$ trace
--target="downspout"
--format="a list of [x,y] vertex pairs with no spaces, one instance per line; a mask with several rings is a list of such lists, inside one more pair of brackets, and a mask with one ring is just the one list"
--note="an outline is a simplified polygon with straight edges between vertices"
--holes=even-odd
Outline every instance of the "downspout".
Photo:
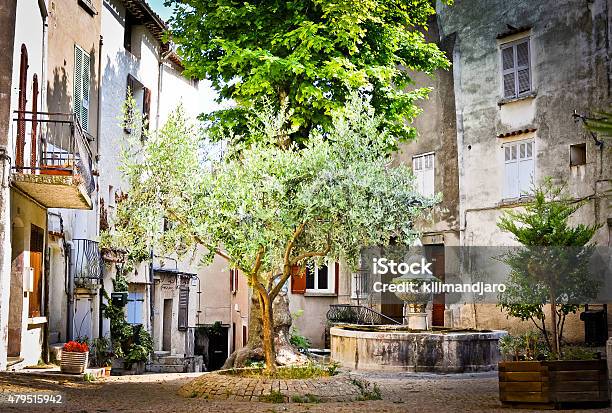
[[98,163],[100,156],[99,151],[100,147],[101,127],[100,129],[102,111],[101,108],[101,100],[102,92],[101,94],[102,78],[102,57],[103,41],[103,37],[104,36],[100,35],[99,43],[98,56],[98,68],[97,91],[97,114],[96,129],[97,133],[96,146],[96,160]]
[[67,283],[68,287],[67,296],[67,313],[66,317],[67,329],[66,328],[67,335],[66,340],[69,341],[73,339],[73,331],[74,287],[73,279],[71,271],[71,261],[73,245],[72,241],[65,241],[65,273],[67,277]]
[[150,253],[149,274],[149,283],[150,281],[149,290],[149,299],[150,323],[151,327],[150,332],[152,342],[155,343],[154,316],[154,273],[153,268],[154,254],[152,248]]

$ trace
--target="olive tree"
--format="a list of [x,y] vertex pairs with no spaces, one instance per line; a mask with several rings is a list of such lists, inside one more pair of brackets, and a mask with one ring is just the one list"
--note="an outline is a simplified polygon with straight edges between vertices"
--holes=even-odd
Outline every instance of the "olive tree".
[[[435,204],[436,200],[420,196],[416,191],[412,172],[405,166],[392,167],[386,148],[398,138],[380,128],[381,120],[367,102],[353,97],[348,106],[334,113],[332,129],[325,135],[313,131],[307,142],[299,148],[294,144],[287,147],[279,142],[291,128],[291,110],[285,106],[279,111],[272,105],[262,105],[263,109],[248,116],[250,145],[230,148],[217,159],[206,155],[204,140],[195,127],[186,120],[181,110],[173,114],[162,129],[135,143],[125,152],[123,170],[131,188],[126,199],[118,204],[118,224],[111,235],[115,244],[129,250],[145,251],[153,247],[181,254],[199,244],[207,249],[207,263],[217,254],[221,254],[246,277],[259,303],[262,322],[262,343],[267,369],[274,370],[276,365],[273,331],[273,303],[297,266],[303,269],[314,261],[328,259],[341,260],[349,265],[356,265],[362,247],[370,245],[409,244],[418,236],[412,224]],[[163,228],[161,222],[165,220],[171,223]]]

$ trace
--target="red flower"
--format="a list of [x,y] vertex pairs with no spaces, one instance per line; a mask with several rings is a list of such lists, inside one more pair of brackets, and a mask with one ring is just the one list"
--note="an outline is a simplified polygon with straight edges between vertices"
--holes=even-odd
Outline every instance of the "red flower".
[[84,353],[89,351],[89,349],[87,343],[81,343],[74,341],[70,341],[66,343],[65,343],[63,347],[63,351],[68,352],[73,352]]

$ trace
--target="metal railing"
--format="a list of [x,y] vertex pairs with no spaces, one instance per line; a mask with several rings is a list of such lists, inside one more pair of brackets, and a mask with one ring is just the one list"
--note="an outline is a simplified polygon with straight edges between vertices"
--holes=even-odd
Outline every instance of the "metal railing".
[[72,239],[73,247],[73,276],[76,284],[88,284],[97,283],[102,280],[103,272],[103,263],[98,242],[87,239]]
[[397,321],[369,307],[359,305],[343,304],[332,304],[327,312],[326,317],[329,322],[336,323],[343,323],[369,325],[402,324]]
[[62,175],[77,178],[83,183],[89,195],[93,192],[95,185],[93,174],[93,156],[87,139],[78,119],[74,114],[24,111],[15,111],[16,116],[13,120],[16,125],[14,129],[15,155],[15,165],[13,169],[20,173],[27,173],[41,175]]

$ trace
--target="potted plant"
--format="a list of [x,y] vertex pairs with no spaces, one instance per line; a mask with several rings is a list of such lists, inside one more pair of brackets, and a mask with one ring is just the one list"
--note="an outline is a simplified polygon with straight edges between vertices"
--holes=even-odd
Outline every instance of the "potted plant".
[[92,365],[98,367],[105,368],[105,376],[110,376],[111,370],[112,360],[113,354],[110,348],[110,339],[107,337],[100,337],[93,340],[91,354],[92,352]]
[[63,346],[60,366],[62,373],[79,374],[84,372],[88,365],[89,348],[86,342],[69,341]]
[[609,405],[608,376],[605,360],[598,359],[593,355],[584,358],[568,348],[563,338],[563,330],[567,316],[578,311],[582,305],[597,298],[602,281],[600,275],[605,272],[592,269],[592,260],[595,249],[589,242],[599,227],[580,224],[572,227],[568,223],[569,217],[583,205],[562,195],[562,189],[552,185],[549,179],[543,185],[535,189],[533,201],[520,210],[505,213],[498,224],[501,229],[512,233],[522,246],[510,250],[503,255],[502,260],[510,269],[505,291],[499,295],[501,308],[511,316],[517,317],[524,321],[532,321],[539,332],[520,336],[509,336],[500,340],[500,351],[512,360],[499,362],[499,389],[501,403],[530,407],[535,403],[555,407],[585,405]]

